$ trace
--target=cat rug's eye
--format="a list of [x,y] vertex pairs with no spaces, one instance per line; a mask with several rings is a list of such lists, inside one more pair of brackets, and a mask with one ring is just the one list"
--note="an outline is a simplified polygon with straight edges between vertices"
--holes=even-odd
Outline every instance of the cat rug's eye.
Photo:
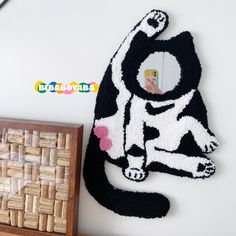
[[155,94],[162,94],[168,91],[173,90],[180,81],[181,69],[179,64],[177,60],[174,56],[167,52],[156,52],[156,53],[149,55],[141,65],[139,71],[137,78],[138,82],[139,82],[140,86],[148,92]]

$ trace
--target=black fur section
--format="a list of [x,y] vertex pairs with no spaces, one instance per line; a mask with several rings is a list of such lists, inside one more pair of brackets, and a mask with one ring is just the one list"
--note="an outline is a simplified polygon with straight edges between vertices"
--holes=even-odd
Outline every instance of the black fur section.
[[124,124],[124,128],[129,124],[130,120],[130,115],[131,101],[133,97],[133,95],[132,95],[125,107],[125,111]]
[[144,150],[136,145],[135,144],[133,145],[132,146],[128,151],[127,154],[129,154],[133,156],[139,157],[141,156],[145,156],[146,154],[145,150]]
[[166,165],[162,164],[164,163],[153,162],[149,165],[148,170],[151,171],[156,171],[160,172],[174,175],[182,177],[186,177],[193,178],[193,177],[192,173],[186,171],[174,169],[175,168],[171,168]]
[[113,115],[117,112],[118,108],[117,109],[116,99],[119,93],[118,89],[115,87],[112,81],[112,76],[111,65],[109,65],[105,73],[102,81],[100,85],[98,94],[96,99],[95,114],[95,119],[98,119],[108,117]]
[[148,19],[148,21],[147,21],[149,25],[154,27],[155,28],[156,28],[160,25],[159,24],[156,20],[152,19]]
[[94,136],[92,131],[87,149],[86,156],[84,164],[84,173],[83,171],[86,186],[89,192],[100,204],[118,214],[126,216],[131,216],[143,218],[147,218],[164,217],[167,213],[169,209],[170,205],[169,200],[164,196],[160,194],[156,193],[149,193],[131,192],[119,189],[112,186],[109,182],[106,176],[104,168],[104,164],[105,160],[104,156],[107,156],[107,154],[99,149],[98,139]]
[[[192,89],[196,89],[198,85],[200,78],[201,72],[201,68],[200,63],[196,54],[193,42],[193,39],[190,33],[186,31],[168,40],[157,40],[152,37],[149,38],[144,32],[140,31],[134,37],[132,43],[131,41],[130,49],[127,53],[125,58],[122,63],[123,79],[127,87],[131,92],[144,99],[155,101],[164,101],[178,98],[187,93]],[[141,65],[149,55],[150,55],[156,52],[168,52],[176,57],[181,69],[181,77],[180,81],[173,90],[167,92],[163,94],[153,94],[148,92],[142,88],[137,80],[137,76]]]
[[203,172],[201,171],[205,170],[205,165],[204,165],[200,163],[199,164],[197,170],[199,172]]
[[151,140],[152,140],[159,137],[160,135],[159,129],[158,131],[157,129],[146,125],[146,123],[144,123],[144,129],[143,127],[144,133],[144,143],[146,143],[146,141]]
[[157,115],[166,111],[174,107],[176,105],[172,104],[160,107],[154,107],[150,104],[152,103],[147,102],[149,103],[147,103],[145,108],[148,113],[148,114],[153,115]]
[[182,112],[178,115],[177,119],[179,120],[181,117],[188,116],[194,117],[196,119],[206,128],[208,128],[207,113],[207,111],[200,93],[198,90],[196,90],[190,102],[189,103]]
[[126,127],[129,123],[130,121],[130,113],[131,105],[131,101],[133,97],[133,95],[132,95],[129,100],[125,107],[124,123],[123,125],[124,131],[124,142],[123,147],[125,151],[126,138],[126,134],[125,129],[126,131]]
[[178,148],[174,153],[180,153],[184,154],[188,156],[202,156],[202,151],[200,147],[199,147],[195,141],[193,136],[191,132],[190,131],[184,135],[181,140],[180,144]]

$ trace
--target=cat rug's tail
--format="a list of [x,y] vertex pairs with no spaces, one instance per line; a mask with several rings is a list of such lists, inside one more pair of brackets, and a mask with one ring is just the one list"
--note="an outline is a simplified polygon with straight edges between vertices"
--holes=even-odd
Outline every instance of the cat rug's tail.
[[128,216],[132,216],[144,218],[151,218],[162,217],[166,215],[169,209],[170,205],[169,200],[164,196],[160,194],[156,193],[136,192],[126,191],[113,187],[109,182],[106,176],[104,164],[105,164],[105,160],[100,155],[96,155],[98,152],[95,143],[91,142],[91,137],[87,150],[84,166],[84,177],[86,186],[91,195],[102,205],[107,208],[121,215]]

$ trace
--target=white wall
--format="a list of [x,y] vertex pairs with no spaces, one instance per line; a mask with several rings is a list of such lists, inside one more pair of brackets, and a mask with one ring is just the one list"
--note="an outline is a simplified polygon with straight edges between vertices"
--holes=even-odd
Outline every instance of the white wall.
[[200,88],[209,112],[209,120],[212,128],[218,137],[221,145],[211,157],[215,160],[217,167],[217,173],[211,178],[204,181],[178,178],[174,176],[156,173],[151,174],[146,183],[138,183],[129,182],[122,177],[120,170],[114,167],[109,173],[109,177],[114,184],[130,189],[147,190],[157,191],[169,196],[172,206],[169,214],[166,218],[150,220],[122,217],[100,206],[87,192],[82,180],[79,224],[81,232],[92,235],[179,236],[209,236],[236,235],[235,221],[236,217],[236,168],[235,148],[236,114],[235,109],[236,91],[235,67],[236,39],[235,25],[236,20],[235,7],[235,1],[231,0],[218,1],[214,0],[183,1],[160,0],[101,0],[97,1],[55,0],[12,0],[0,13],[0,116],[81,123],[85,124],[84,144],[86,145],[93,118],[93,113],[96,94],[75,94],[67,96],[62,96],[50,94],[37,94],[33,88],[34,84],[38,79],[47,82],[54,80],[66,83],[72,81],[93,81],[100,82],[110,58],[128,32],[147,11],[154,8],[158,8],[168,11],[170,18],[170,25],[164,36],[168,38],[184,30],[190,30],[194,36],[197,51],[203,66],[203,73]]

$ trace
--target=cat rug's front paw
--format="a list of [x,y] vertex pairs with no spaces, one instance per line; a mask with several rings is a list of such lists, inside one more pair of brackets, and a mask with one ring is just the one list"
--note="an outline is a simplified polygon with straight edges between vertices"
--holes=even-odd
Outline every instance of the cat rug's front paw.
[[194,178],[207,178],[214,174],[215,172],[215,166],[214,162],[210,161],[212,160],[206,159],[207,160],[202,163],[199,163],[197,171],[194,175]]
[[142,31],[146,33],[149,36],[147,37],[151,37],[157,33],[163,31],[163,30],[167,25],[168,22],[168,18],[166,13],[159,10],[153,10],[149,13],[148,13],[146,17],[142,21],[140,26]]
[[123,172],[124,176],[129,179],[135,181],[139,182],[144,180],[147,176],[148,174],[149,173],[143,170],[144,169],[132,168],[129,167],[123,170]]
[[218,145],[218,141],[217,141],[216,137],[208,134],[207,137],[204,138],[202,143],[201,141],[200,144],[200,148],[202,149],[203,153],[210,153],[214,151]]

